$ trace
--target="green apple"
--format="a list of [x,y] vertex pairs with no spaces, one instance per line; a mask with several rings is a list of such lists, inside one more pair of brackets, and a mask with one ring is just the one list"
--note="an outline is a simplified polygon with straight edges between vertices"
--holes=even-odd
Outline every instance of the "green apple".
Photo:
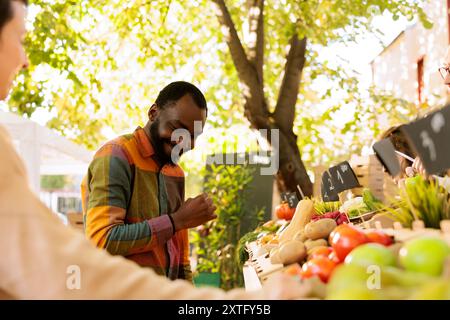
[[445,241],[435,237],[424,236],[424,237],[419,238],[408,241],[400,250],[399,255],[400,264],[407,270],[428,274],[434,276],[438,276],[442,274],[445,260],[450,254],[450,248]]
[[334,269],[327,285],[327,293],[340,291],[347,288],[351,285],[357,285],[366,286],[367,281],[370,275],[367,273],[366,268],[359,265],[351,265],[341,264]]
[[410,297],[410,299],[415,300],[450,300],[450,283],[443,279],[438,279],[427,283],[415,290],[413,294]]
[[366,285],[350,285],[345,288],[335,291],[328,291],[326,299],[329,300],[380,300],[384,299],[380,291],[378,290],[372,290],[368,289]]
[[356,264],[364,266],[368,266],[375,265],[380,267],[387,266],[396,266],[396,257],[394,253],[389,249],[381,244],[375,243],[369,243],[360,246],[356,248],[347,256],[345,260],[345,264]]
[[381,270],[381,278],[382,286],[399,286],[405,288],[412,288],[423,285],[427,283],[436,279],[436,278],[424,273],[414,272],[401,269],[394,267],[385,266]]

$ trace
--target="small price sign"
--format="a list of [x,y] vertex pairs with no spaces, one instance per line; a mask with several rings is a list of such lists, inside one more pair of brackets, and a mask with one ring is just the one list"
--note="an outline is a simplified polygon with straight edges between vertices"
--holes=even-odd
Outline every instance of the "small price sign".
[[359,182],[353,170],[348,162],[344,161],[335,166],[331,167],[329,170],[331,177],[337,193],[354,188],[360,187]]
[[286,200],[290,208],[296,208],[299,201],[299,200],[296,193],[294,192],[292,193],[287,193],[286,198]]
[[329,172],[325,171],[322,176],[321,187],[321,192],[322,198],[324,202],[338,201],[339,199],[338,192],[337,192],[335,187],[331,176]]
[[416,153],[422,161],[425,168],[428,174],[437,174],[450,168],[450,150],[449,146],[450,134],[450,105],[447,106],[423,118],[401,127],[401,129]]
[[373,145],[373,149],[377,157],[377,158],[387,171],[392,177],[396,177],[401,171],[401,169],[397,154],[395,153],[395,149],[390,139],[386,138],[377,142]]

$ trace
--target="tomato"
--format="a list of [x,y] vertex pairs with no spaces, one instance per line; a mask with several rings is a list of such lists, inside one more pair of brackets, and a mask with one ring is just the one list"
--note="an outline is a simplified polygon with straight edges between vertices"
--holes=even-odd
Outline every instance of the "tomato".
[[360,245],[369,242],[368,238],[364,232],[356,228],[347,224],[343,224],[336,227],[330,235],[329,242],[336,253],[337,258],[341,261],[344,261],[346,256],[355,248]]
[[307,279],[305,278],[310,278],[314,276],[318,276],[322,282],[327,283],[330,276],[337,264],[328,258],[323,256],[319,256],[306,262],[302,267],[302,278]]
[[288,267],[284,272],[285,273],[289,275],[296,276],[300,276],[300,278],[302,274],[302,270],[299,264],[297,263]]
[[368,236],[369,242],[370,242],[382,244],[382,245],[387,246],[391,245],[393,242],[392,238],[383,232],[378,230],[373,230],[366,233],[367,238]]
[[290,219],[292,219],[295,212],[295,208],[290,208],[288,204],[289,203],[282,203],[276,207],[275,212],[276,215],[278,219],[292,220]]
[[313,248],[312,251],[312,253],[308,256],[308,260],[310,260],[319,256],[321,256],[328,257],[333,251],[334,250],[330,247],[318,247],[317,249]]
[[328,256],[328,258],[337,264],[341,263],[343,261],[339,260],[339,258],[337,256],[335,250],[334,252],[334,248],[331,253]]

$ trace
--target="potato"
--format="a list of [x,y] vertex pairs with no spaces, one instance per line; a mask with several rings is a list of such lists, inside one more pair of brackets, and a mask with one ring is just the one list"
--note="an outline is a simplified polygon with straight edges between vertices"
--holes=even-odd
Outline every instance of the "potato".
[[324,239],[319,239],[317,240],[309,240],[305,241],[304,245],[305,245],[307,251],[310,251],[312,248],[320,246],[328,246],[328,244],[326,240]]
[[278,247],[271,250],[269,255],[270,259],[270,262],[273,264],[279,264],[281,263],[279,255],[279,249]]
[[281,262],[285,265],[291,264],[297,262],[301,262],[306,256],[306,249],[304,244],[300,241],[292,240],[282,245],[279,250],[278,253]]
[[303,242],[309,239],[305,236],[304,231],[300,231],[298,232],[294,235],[293,241],[294,240],[295,240]]
[[336,228],[337,225],[334,219],[326,218],[312,222],[308,223],[305,227],[304,232],[305,236],[310,239],[312,240],[323,239],[327,239],[332,231]]

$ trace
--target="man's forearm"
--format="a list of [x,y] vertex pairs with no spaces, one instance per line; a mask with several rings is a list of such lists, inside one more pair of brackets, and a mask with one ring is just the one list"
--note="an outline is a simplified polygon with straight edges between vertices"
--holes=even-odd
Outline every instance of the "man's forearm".
[[111,254],[124,256],[138,252],[140,253],[152,250],[155,246],[165,244],[173,235],[173,227],[167,214],[159,217],[153,218],[139,223],[131,224],[122,224],[114,226],[108,233],[105,249]]

